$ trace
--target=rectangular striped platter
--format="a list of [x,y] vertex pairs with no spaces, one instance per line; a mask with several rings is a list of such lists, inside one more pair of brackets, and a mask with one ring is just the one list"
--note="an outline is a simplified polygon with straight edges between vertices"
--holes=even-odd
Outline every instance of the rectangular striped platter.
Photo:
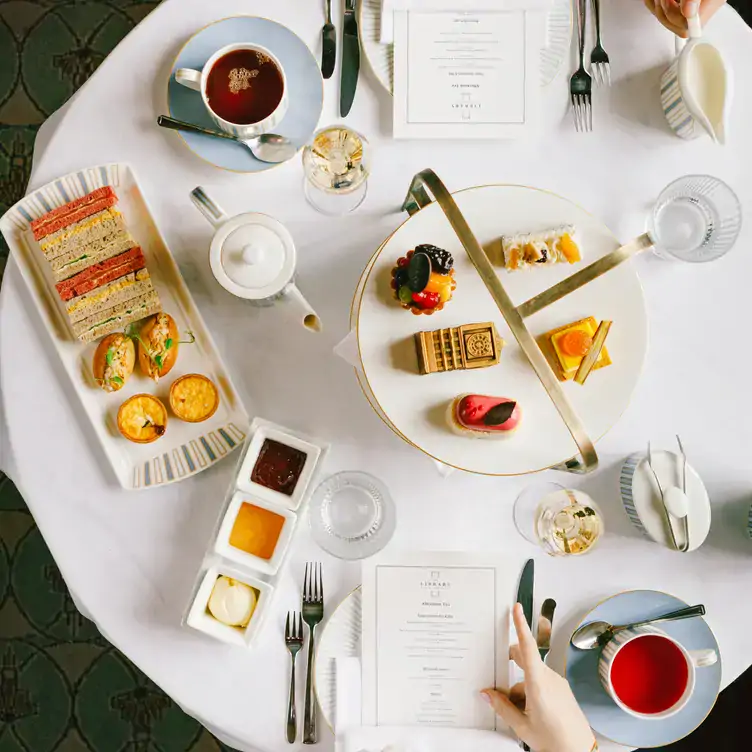
[[[157,227],[131,168],[124,164],[107,164],[78,171],[54,181],[28,195],[11,208],[0,220],[0,230],[7,241],[38,311],[94,433],[109,460],[115,475],[122,488],[136,490],[156,487],[191,477],[226,457],[245,440],[249,422],[248,415],[173,257]],[[178,360],[171,372],[157,384],[141,374],[137,364],[133,375],[120,391],[108,395],[96,385],[91,370],[91,359],[97,344],[81,344],[73,335],[62,303],[55,290],[50,270],[29,228],[30,222],[51,210],[105,185],[111,185],[119,196],[118,208],[124,216],[128,229],[143,249],[149,271],[165,311],[174,317],[182,336],[188,329],[195,334],[196,344],[181,346]],[[170,414],[165,435],[154,443],[142,445],[130,442],[119,434],[116,419],[118,407],[127,397],[140,392],[155,394],[167,405],[170,384],[185,373],[201,373],[212,379],[220,391],[220,405],[211,419],[201,423],[185,423]]]

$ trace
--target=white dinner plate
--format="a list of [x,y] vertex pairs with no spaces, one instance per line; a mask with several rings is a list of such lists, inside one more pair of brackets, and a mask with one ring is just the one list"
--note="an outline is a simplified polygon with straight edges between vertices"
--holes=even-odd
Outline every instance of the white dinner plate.
[[314,686],[322,716],[330,728],[334,730],[336,699],[336,659],[348,657],[360,657],[362,601],[362,592],[360,586],[343,599],[329,618],[319,638],[315,659]]
[[[433,204],[411,217],[387,240],[362,275],[363,294],[356,303],[355,320],[365,393],[376,409],[404,439],[438,461],[462,470],[492,475],[512,475],[530,473],[562,463],[578,453],[572,437],[514,339],[493,300],[438,206]],[[642,369],[647,349],[647,316],[641,284],[631,264],[627,262],[526,320],[534,336],[587,316],[614,321],[607,345],[614,364],[593,373],[584,387],[569,381],[562,387],[594,442],[605,434],[625,411]],[[585,265],[614,250],[621,244],[600,221],[576,205],[555,194],[523,186],[499,185],[462,190],[453,196],[482,245],[492,244],[502,234],[540,230],[563,224],[576,225]],[[414,333],[491,320],[506,342],[499,365],[489,368],[424,375],[418,375],[414,344]],[[391,270],[397,259],[419,243],[431,243],[447,249],[454,255],[457,286],[452,300],[433,316],[413,315],[394,302],[390,288]],[[446,409],[453,398],[467,392],[516,398],[525,416],[516,434],[502,441],[455,435],[446,424]],[[499,269],[500,279],[517,305],[573,273],[578,267],[563,264],[514,273]]]
[[[143,489],[182,480],[204,470],[230,454],[245,439],[249,421],[245,409],[172,255],[155,223],[133,171],[126,164],[110,164],[85,169],[58,179],[29,194],[11,208],[0,220],[0,229],[18,263],[21,274],[50,339],[49,346],[56,351],[93,433],[122,487],[129,489]],[[122,213],[128,229],[143,250],[149,272],[165,311],[174,317],[181,333],[192,331],[197,342],[181,346],[178,360],[169,375],[156,384],[136,370],[123,388],[116,392],[106,393],[95,384],[91,370],[91,361],[97,343],[84,344],[73,337],[64,308],[52,283],[50,269],[28,227],[31,221],[49,211],[105,185],[112,186],[119,197],[118,208]],[[120,404],[135,393],[147,392],[160,398],[167,406],[170,386],[180,375],[199,372],[212,379],[220,392],[220,404],[213,416],[202,423],[186,423],[170,415],[165,436],[150,444],[136,444],[125,439],[118,431],[116,416]]]
[[[364,56],[381,86],[389,92],[393,93],[394,57],[393,44],[382,44],[380,40],[381,10],[382,0],[363,0],[359,6],[359,25],[361,44]],[[541,49],[540,68],[540,76],[541,86],[547,86],[554,80],[569,57],[572,31],[572,12],[570,0],[554,0],[547,17],[545,46]]]

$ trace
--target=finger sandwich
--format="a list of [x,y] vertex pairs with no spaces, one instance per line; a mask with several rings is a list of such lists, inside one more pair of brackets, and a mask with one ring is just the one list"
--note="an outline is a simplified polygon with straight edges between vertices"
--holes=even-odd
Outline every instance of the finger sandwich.
[[105,186],[53,210],[32,222],[31,229],[53,274],[56,289],[65,305],[74,334],[82,341],[88,342],[123,328],[131,323],[161,310],[160,302],[151,280],[142,251],[128,231],[121,213],[117,208],[117,196],[111,186]]

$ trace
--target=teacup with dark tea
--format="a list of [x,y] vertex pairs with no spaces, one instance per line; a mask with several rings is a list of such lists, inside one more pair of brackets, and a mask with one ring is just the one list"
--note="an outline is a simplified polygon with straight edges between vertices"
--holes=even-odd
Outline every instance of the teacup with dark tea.
[[178,70],[175,75],[178,82],[200,92],[211,117],[223,130],[242,138],[252,137],[271,130],[282,121],[287,109],[287,87],[284,71],[280,63],[270,51],[257,45],[233,44],[218,50],[207,62],[201,71],[183,68]]

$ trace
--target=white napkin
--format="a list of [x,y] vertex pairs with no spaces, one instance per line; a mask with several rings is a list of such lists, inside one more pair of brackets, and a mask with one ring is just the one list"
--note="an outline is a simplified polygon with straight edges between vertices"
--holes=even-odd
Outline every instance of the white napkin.
[[354,657],[341,657],[335,659],[335,720],[334,725],[337,736],[346,731],[349,727],[360,726],[362,715],[361,670],[360,658]]
[[380,44],[392,44],[394,40],[394,6],[395,0],[381,0],[380,29]]
[[357,369],[360,369],[360,364],[358,348],[357,337],[355,330],[350,330],[346,337],[339,342],[333,349],[334,354],[341,358],[350,365]]
[[520,750],[518,741],[511,736],[493,731],[482,731],[469,729],[408,727],[370,726],[354,726],[337,735],[335,748],[337,752],[470,752],[512,752]]
[[380,29],[380,44],[394,44],[394,12],[411,10],[420,11],[502,11],[509,10],[548,11],[551,6],[552,0],[381,0]]
[[346,657],[335,659],[335,695],[336,699],[335,722],[336,737],[335,752],[460,752],[465,749],[474,752],[499,752],[518,749],[517,742],[509,735],[496,732],[465,729],[382,726],[361,726],[361,667],[359,658]]

